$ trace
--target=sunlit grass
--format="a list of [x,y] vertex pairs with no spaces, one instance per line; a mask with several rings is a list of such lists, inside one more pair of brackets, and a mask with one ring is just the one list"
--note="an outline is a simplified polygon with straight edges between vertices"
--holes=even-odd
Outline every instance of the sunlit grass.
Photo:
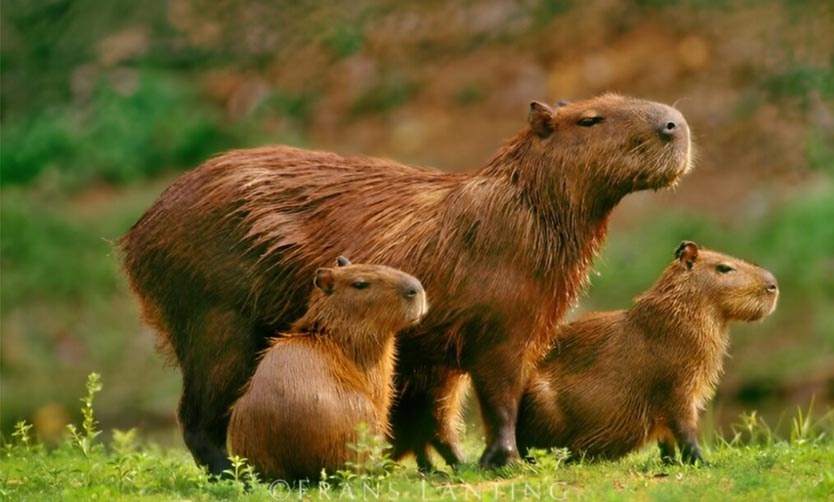
[[[169,500],[174,499],[209,500],[635,500],[827,500],[834,491],[834,476],[829,465],[834,452],[834,412],[815,417],[811,409],[796,411],[794,432],[787,438],[778,437],[752,413],[741,417],[734,437],[705,445],[709,466],[663,465],[654,447],[612,462],[566,462],[566,451],[533,451],[534,463],[521,463],[496,471],[484,471],[468,463],[455,472],[443,471],[426,476],[418,474],[412,465],[399,465],[388,460],[378,439],[365,437],[352,448],[368,454],[368,461],[302,484],[259,482],[253,469],[241,458],[235,456],[227,479],[216,481],[195,466],[187,452],[181,449],[163,449],[140,440],[136,430],[114,431],[111,438],[105,442],[97,425],[93,400],[103,385],[97,374],[88,376],[86,395],[81,399],[83,420],[80,427],[69,426],[70,434],[56,448],[47,448],[32,437],[31,425],[20,420],[8,441],[3,441],[0,494],[4,499],[49,500]],[[480,446],[471,437],[465,448],[470,454]]]

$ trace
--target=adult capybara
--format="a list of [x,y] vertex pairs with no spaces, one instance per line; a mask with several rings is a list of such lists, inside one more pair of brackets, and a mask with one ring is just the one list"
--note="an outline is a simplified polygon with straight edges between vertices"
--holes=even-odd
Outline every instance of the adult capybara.
[[233,406],[228,432],[232,453],[245,457],[265,478],[291,480],[318,478],[323,468],[333,473],[350,460],[357,462],[361,460],[347,445],[357,441],[357,427],[364,422],[372,434],[385,435],[389,432],[388,418],[393,388],[396,332],[417,322],[427,311],[425,291],[417,279],[400,271],[381,266],[352,264],[340,256],[338,268],[317,270],[314,283],[317,289],[311,298],[308,311],[289,331],[274,340],[264,354],[245,392]]
[[677,444],[684,462],[704,461],[697,439],[698,417],[716,388],[729,342],[728,322],[736,320],[753,321],[769,315],[775,308],[778,295],[777,281],[770,272],[730,256],[699,248],[695,243],[684,241],[677,249],[674,260],[650,289],[637,298],[630,310],[587,314],[576,321],[560,328],[551,351],[529,378],[519,411],[517,435],[519,448],[567,447],[575,454],[612,459],[620,457],[656,439],[664,462],[674,461]]
[[610,94],[553,108],[537,102],[531,104],[527,127],[511,140],[481,169],[471,174],[452,174],[380,160],[277,146],[229,152],[213,159],[175,181],[121,240],[126,270],[147,319],[171,346],[182,370],[184,387],[179,412],[185,441],[197,461],[216,473],[229,466],[224,449],[228,407],[253,371],[257,354],[272,334],[286,330],[303,313],[310,288],[307,278],[332,255],[345,254],[358,261],[404,269],[420,278],[434,306],[420,326],[399,335],[398,394],[392,413],[395,456],[433,444],[450,464],[462,461],[456,442],[457,397],[468,373],[479,399],[488,442],[480,463],[497,466],[517,457],[515,421],[526,372],[545,354],[553,328],[585,283],[589,267],[606,234],[609,213],[628,192],[672,186],[690,167],[690,133],[680,112],[662,104]]

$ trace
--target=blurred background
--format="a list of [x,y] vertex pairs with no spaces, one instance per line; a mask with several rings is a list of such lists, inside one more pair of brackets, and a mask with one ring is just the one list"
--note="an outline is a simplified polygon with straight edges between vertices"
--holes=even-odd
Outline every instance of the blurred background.
[[726,371],[707,422],[725,435],[741,411],[757,410],[772,427],[785,430],[798,405],[822,413],[834,402],[834,5],[829,0],[739,1],[656,0],[624,1],[510,0],[401,2],[392,0],[337,2],[175,0],[132,2],[104,0],[7,0],[0,13],[0,252],[0,427],[6,436],[16,420],[26,418],[46,441],[62,433],[66,420],[76,419],[87,373],[102,372],[104,388],[96,403],[103,427],[140,427],[144,433],[176,441],[175,412],[181,377],[154,352],[154,335],[141,322],[112,245],[177,175],[224,149],[276,143],[384,157],[454,171],[475,169],[484,164],[505,140],[525,126],[529,100],[580,99],[610,90],[677,105],[689,120],[697,146],[696,170],[674,191],[630,195],[614,213],[609,237],[580,309],[624,308],[656,279],[683,238],[757,263],[775,273],[781,283],[781,303],[772,317],[751,325],[735,324]]

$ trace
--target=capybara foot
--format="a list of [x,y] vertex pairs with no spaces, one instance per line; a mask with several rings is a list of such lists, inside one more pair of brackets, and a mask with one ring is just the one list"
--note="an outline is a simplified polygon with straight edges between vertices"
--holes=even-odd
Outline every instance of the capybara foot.
[[508,464],[519,460],[519,455],[516,449],[496,442],[489,445],[483,454],[479,463],[482,468],[492,469],[502,467]]

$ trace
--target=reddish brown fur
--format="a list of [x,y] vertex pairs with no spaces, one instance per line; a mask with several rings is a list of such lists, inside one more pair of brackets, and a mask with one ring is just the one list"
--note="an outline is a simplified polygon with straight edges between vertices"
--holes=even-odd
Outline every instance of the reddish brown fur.
[[[683,243],[678,257],[668,266],[654,286],[638,298],[631,310],[591,313],[559,329],[553,349],[529,379],[519,413],[517,436],[520,448],[568,447],[572,452],[593,457],[618,458],[649,442],[658,439],[664,461],[673,461],[676,443],[686,462],[703,461],[697,439],[698,415],[712,396],[722,371],[722,362],[729,344],[728,322],[733,320],[752,321],[768,315],[775,309],[778,293],[776,281],[770,272],[732,257],[698,248],[694,243]],[[724,266],[734,269],[726,273]]]
[[[526,372],[546,350],[552,329],[585,284],[587,271],[605,235],[610,211],[628,192],[671,186],[690,168],[689,129],[680,113],[664,105],[610,94],[552,109],[538,103],[531,108],[530,126],[508,142],[484,168],[472,174],[449,174],[382,160],[279,147],[234,151],[212,159],[168,188],[121,242],[132,287],[142,302],[145,317],[167,338],[183,371],[184,390],[179,411],[185,439],[195,458],[215,472],[228,466],[223,449],[227,406],[254,368],[255,355],[272,333],[284,330],[301,314],[309,291],[306,279],[318,263],[342,252],[360,261],[407,269],[420,277],[432,299],[433,309],[421,326],[400,336],[399,395],[393,415],[395,455],[436,445],[449,463],[462,460],[456,444],[456,399],[469,373],[481,404],[488,444],[481,463],[495,466],[517,457],[514,434],[516,411]],[[579,125],[579,120],[604,117],[600,123]]]
[[[360,461],[356,453],[348,448],[348,443],[356,443],[359,423],[365,423],[373,434],[384,435],[389,433],[388,418],[391,400],[395,358],[395,333],[421,319],[427,308],[425,293],[418,280],[399,271],[380,266],[348,265],[335,269],[325,269],[317,275],[331,278],[332,285],[317,284],[325,291],[317,290],[312,297],[309,310],[288,333],[281,334],[265,352],[244,394],[233,406],[228,433],[232,452],[246,458],[265,478],[292,480],[318,477],[323,468],[332,473],[344,467],[347,461]],[[358,282],[368,284],[360,290],[355,287]]]

